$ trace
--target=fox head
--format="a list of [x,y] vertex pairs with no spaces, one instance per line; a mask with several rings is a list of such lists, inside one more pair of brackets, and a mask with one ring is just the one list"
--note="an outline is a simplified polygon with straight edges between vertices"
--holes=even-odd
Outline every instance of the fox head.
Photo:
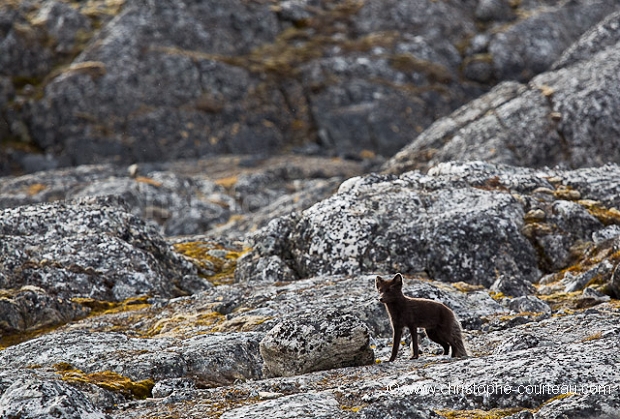
[[402,294],[403,279],[401,274],[397,273],[392,280],[385,280],[379,276],[376,277],[375,286],[380,295],[379,296],[379,301],[382,303],[388,303],[394,300],[403,295]]

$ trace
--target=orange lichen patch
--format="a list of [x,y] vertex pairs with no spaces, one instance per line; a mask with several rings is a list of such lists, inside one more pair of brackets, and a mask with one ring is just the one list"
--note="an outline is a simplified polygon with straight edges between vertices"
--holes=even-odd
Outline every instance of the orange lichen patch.
[[579,200],[578,203],[579,204],[586,208],[589,213],[600,221],[605,225],[620,224],[620,211],[615,208],[607,208],[601,203],[597,201],[587,200]]
[[0,351],[7,348],[38,337],[51,332],[64,325],[62,324],[46,327],[33,330],[16,332],[15,333],[5,334],[0,335]]
[[504,293],[496,291],[489,291],[489,296],[494,300],[500,302],[506,297]]
[[138,381],[133,381],[129,378],[112,371],[105,371],[90,373],[86,373],[65,362],[54,364],[54,368],[61,377],[63,381],[80,384],[92,384],[110,391],[120,393],[127,397],[138,399],[144,399],[151,396],[151,391],[154,385],[154,381],[150,379]]
[[340,408],[341,410],[357,413],[367,406],[369,405],[367,404],[362,404],[360,405],[353,406],[341,405]]
[[585,337],[581,340],[582,343],[596,340],[600,339],[602,336],[602,332],[600,331],[598,331]]
[[163,183],[159,181],[157,181],[151,178],[142,176],[138,176],[134,179],[136,182],[148,184],[160,188],[163,184]]
[[194,264],[199,268],[199,273],[206,279],[215,285],[231,284],[234,280],[234,272],[236,268],[237,260],[250,249],[227,249],[222,245],[214,242],[204,241],[189,242],[174,244],[174,249],[188,258]]
[[218,179],[215,180],[215,183],[227,189],[231,189],[234,185],[235,186],[238,181],[238,176],[234,175],[236,176],[230,176]]
[[35,183],[28,186],[27,192],[29,196],[33,196],[36,195],[46,189],[47,189],[47,185],[39,183]]
[[568,186],[564,185],[559,185],[557,189],[555,190],[554,195],[557,199],[570,200],[579,200],[581,197],[581,193],[578,191]]

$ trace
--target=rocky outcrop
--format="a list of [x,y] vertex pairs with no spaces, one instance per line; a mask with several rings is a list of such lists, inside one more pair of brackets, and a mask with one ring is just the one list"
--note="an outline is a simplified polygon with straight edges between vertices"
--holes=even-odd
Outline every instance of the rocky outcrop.
[[0,129],[7,158],[0,160],[2,172],[29,171],[97,162],[125,163],[198,157],[224,153],[268,153],[296,150],[304,154],[324,153],[350,157],[373,155],[391,156],[432,123],[505,79],[524,81],[545,70],[586,30],[618,8],[613,0],[562,2],[455,1],[438,2],[429,0],[281,1],[271,4],[237,0],[226,2],[161,1],[156,3],[136,0],[75,2],[14,1],[0,7],[0,49],[6,52],[0,60]]
[[531,167],[540,167],[560,165],[572,168],[594,166],[620,161],[617,133],[620,129],[615,110],[619,108],[616,75],[620,53],[617,32],[610,29],[617,26],[620,15],[615,13],[589,32],[559,59],[552,70],[535,77],[527,84],[508,82],[500,84],[492,91],[437,122],[387,162],[384,168],[390,173],[400,173],[414,169],[426,170],[437,163],[454,160],[477,160]]
[[176,253],[172,249],[154,229],[150,228],[140,219],[123,210],[121,198],[91,198],[73,203],[58,203],[0,210],[0,231],[3,262],[0,268],[0,286],[8,289],[34,285],[62,298],[85,297],[110,301],[119,301],[145,294],[166,297],[184,295],[206,289],[210,284],[196,275],[196,268]]
[[84,418],[103,419],[108,417],[100,409],[96,408],[85,394],[71,386],[60,381],[43,381],[39,379],[28,378],[15,381],[5,390],[0,398],[0,414],[4,417],[23,417],[28,418],[59,417],[69,419],[79,419]]
[[[337,194],[302,212],[275,220],[252,237],[252,250],[238,261],[237,279],[241,281],[267,280],[278,281],[328,274],[354,274],[376,271],[422,273],[440,281],[479,284],[515,296],[533,293],[530,283],[540,280],[541,272],[565,275],[563,270],[576,262],[580,247],[598,236],[614,235],[615,228],[609,227],[620,223],[616,190],[620,169],[615,165],[572,171],[551,170],[541,171],[479,163],[453,163],[436,166],[426,175],[410,171],[399,177],[391,175],[371,175],[350,179],[342,184]],[[605,261],[565,290],[572,291],[581,290],[595,277],[606,276],[608,284],[614,284],[610,276],[616,262]],[[603,287],[608,293],[613,285]]]
[[366,325],[353,316],[347,315],[342,316],[337,312],[323,312],[310,318],[294,320],[280,323],[270,330],[260,344],[260,352],[263,359],[266,373],[271,376],[292,376],[320,370],[372,364],[375,360],[374,353],[370,347],[370,338],[369,331]]

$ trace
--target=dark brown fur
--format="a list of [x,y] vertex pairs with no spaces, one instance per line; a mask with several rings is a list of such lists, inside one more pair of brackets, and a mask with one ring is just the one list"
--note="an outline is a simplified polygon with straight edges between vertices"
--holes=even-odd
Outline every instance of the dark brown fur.
[[412,354],[411,359],[416,359],[419,355],[417,328],[424,328],[429,339],[440,344],[444,351],[444,355],[447,355],[452,347],[452,357],[459,357],[468,356],[463,342],[460,324],[452,310],[443,304],[427,299],[406,297],[402,292],[403,279],[400,273],[391,280],[385,280],[378,276],[375,283],[377,290],[380,294],[379,300],[385,305],[388,312],[393,330],[393,344],[390,362],[396,359],[404,327],[408,327],[412,339],[411,348]]

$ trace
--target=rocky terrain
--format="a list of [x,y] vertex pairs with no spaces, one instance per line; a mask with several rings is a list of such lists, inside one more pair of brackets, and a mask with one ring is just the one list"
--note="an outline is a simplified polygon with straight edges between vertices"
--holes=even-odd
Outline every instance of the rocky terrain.
[[[10,0],[0,6],[0,168],[5,177],[0,178],[0,417],[5,418],[496,418],[616,418],[620,409],[620,141],[618,71],[620,4],[614,1],[392,0],[70,1]],[[469,357],[452,359],[421,333],[421,357],[410,361],[407,334],[395,363],[385,362],[391,351],[390,322],[373,286],[376,275],[389,276],[400,271],[405,277],[404,294],[441,301],[453,310],[461,321]]]

